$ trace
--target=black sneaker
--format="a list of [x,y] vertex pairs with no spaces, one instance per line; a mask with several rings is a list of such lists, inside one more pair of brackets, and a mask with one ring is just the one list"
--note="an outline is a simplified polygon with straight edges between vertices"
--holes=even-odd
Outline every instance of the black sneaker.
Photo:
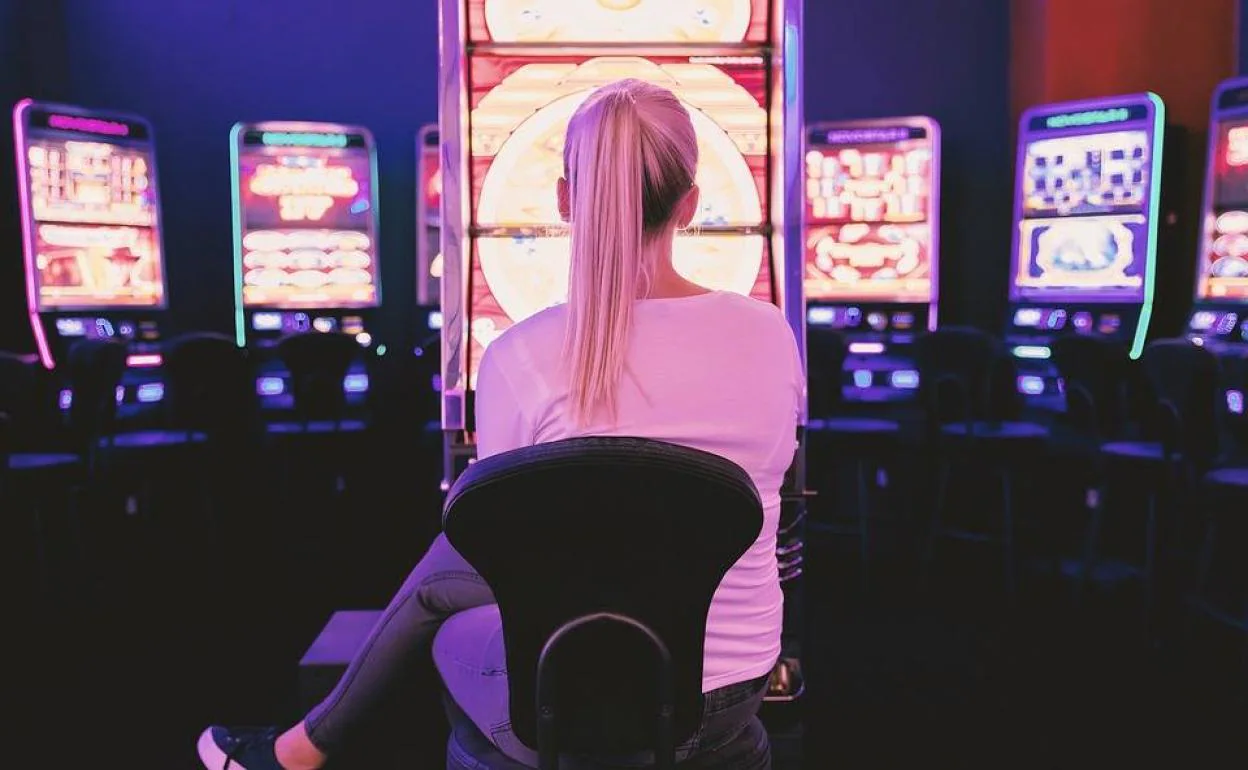
[[199,757],[207,770],[282,770],[275,753],[275,742],[279,733],[276,728],[233,728],[210,726],[200,735],[197,747]]

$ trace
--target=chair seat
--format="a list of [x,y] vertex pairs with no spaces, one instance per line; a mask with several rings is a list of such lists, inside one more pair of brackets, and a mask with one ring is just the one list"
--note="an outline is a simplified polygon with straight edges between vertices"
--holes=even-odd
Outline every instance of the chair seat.
[[808,428],[813,431],[835,433],[872,434],[891,434],[899,431],[899,425],[896,421],[868,418],[844,417],[836,417],[809,421]]
[[71,454],[49,453],[18,453],[10,456],[8,466],[10,471],[16,473],[30,473],[75,468],[80,462],[78,456]]
[[1205,475],[1203,480],[1205,484],[1222,488],[1229,488],[1243,492],[1248,490],[1248,467],[1234,467],[1214,470]]
[[338,422],[330,421],[312,421],[307,423],[297,422],[276,422],[270,423],[265,427],[268,433],[276,435],[315,434],[348,433],[361,432],[367,428],[365,421],[351,419]]
[[124,449],[147,449],[162,448],[202,443],[206,440],[205,434],[197,432],[190,432],[179,430],[154,430],[129,431],[117,434],[112,437],[105,437],[100,440],[99,445],[105,448],[112,447]]
[[941,431],[945,436],[964,438],[969,436],[976,439],[993,441],[1046,440],[1049,435],[1049,430],[1043,426],[1034,423],[1006,421],[1000,422],[989,422],[977,421],[969,423],[953,423],[942,426]]
[[[1155,462],[1162,462],[1164,458],[1164,447],[1158,442],[1128,441],[1106,443],[1101,448],[1101,453],[1110,457],[1129,460]],[[1172,453],[1170,460],[1175,461],[1181,459],[1177,453]]]

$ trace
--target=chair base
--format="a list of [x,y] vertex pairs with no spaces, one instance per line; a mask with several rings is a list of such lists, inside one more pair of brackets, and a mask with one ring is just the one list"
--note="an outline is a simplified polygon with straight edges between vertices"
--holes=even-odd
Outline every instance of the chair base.
[[[447,712],[452,725],[452,732],[447,744],[446,770],[534,770],[530,766],[509,758],[493,745],[448,697]],[[713,752],[691,758],[676,765],[682,770],[769,770],[771,766],[770,745],[768,734],[760,719],[755,717],[731,743]],[[564,757],[560,764],[561,770],[622,770],[629,766]]]

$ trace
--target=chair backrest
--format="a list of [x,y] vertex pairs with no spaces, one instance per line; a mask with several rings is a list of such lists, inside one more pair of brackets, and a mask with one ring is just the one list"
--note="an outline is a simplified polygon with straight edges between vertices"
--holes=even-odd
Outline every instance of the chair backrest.
[[[710,601],[727,571],[757,539],[764,519],[760,498],[748,475],[732,462],[709,453],[655,441],[631,438],[576,438],[517,450],[475,462],[461,475],[449,493],[445,511],[445,532],[450,542],[488,582],[500,607],[509,674],[511,719],[518,738],[531,748],[537,746],[536,683],[538,658],[551,635],[570,620],[610,612],[633,619],[653,631],[665,644],[672,660],[675,740],[691,736],[700,716],[704,642]],[[596,623],[560,646],[555,664],[559,746],[567,751],[609,756],[651,749],[656,738],[654,705],[659,695],[658,660],[649,639],[620,624]]]
[[10,421],[10,438],[13,449],[44,449],[53,447],[59,434],[60,414],[56,391],[52,384],[50,375],[37,361],[15,353],[0,350],[0,411],[8,414]]
[[114,429],[117,412],[117,389],[121,384],[126,364],[126,346],[115,340],[87,339],[78,341],[70,348],[67,361],[67,380],[72,392],[72,398],[69,410],[69,425],[77,440],[87,442],[89,447],[94,440],[109,433]]
[[1106,438],[1116,435],[1121,431],[1125,416],[1125,411],[1128,365],[1128,350],[1120,344],[1092,335],[1071,334],[1057,338],[1051,346],[1053,361],[1063,381],[1068,418],[1074,427],[1083,432]]
[[246,350],[224,335],[209,333],[192,333],[177,337],[167,345],[164,354],[164,370],[167,388],[166,401],[174,426],[202,432],[212,437],[242,438],[248,435],[257,425],[259,407],[254,373]]
[[808,328],[809,349],[818,351],[817,355],[809,356],[807,377],[808,385],[808,414],[814,419],[836,415],[841,412],[843,404],[844,370],[849,348],[844,336],[838,330],[823,328]]
[[1015,418],[1021,410],[1016,388],[1016,368],[1000,340],[979,329],[968,327],[945,327],[918,337],[915,346],[915,356],[920,376],[919,396],[929,424],[935,425],[963,420],[1003,420]]
[[290,373],[291,390],[296,413],[301,420],[342,420],[347,401],[343,382],[353,362],[363,360],[362,349],[353,336],[341,333],[302,332],[285,336],[276,343],[275,351]]
[[1145,432],[1152,437],[1161,441],[1172,451],[1177,451],[1198,468],[1204,468],[1220,453],[1222,444],[1220,432],[1220,369],[1217,357],[1214,353],[1185,339],[1164,339],[1151,342],[1143,353],[1141,363],[1156,406],[1154,413],[1145,416]]

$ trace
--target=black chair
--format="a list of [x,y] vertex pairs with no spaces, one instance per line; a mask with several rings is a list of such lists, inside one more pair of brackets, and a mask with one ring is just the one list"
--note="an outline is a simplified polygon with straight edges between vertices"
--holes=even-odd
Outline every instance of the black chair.
[[[977,329],[964,327],[946,327],[918,338],[915,348],[920,377],[919,400],[923,413],[925,449],[937,466],[936,491],[933,500],[928,541],[921,563],[921,581],[925,586],[940,538],[998,543],[1003,549],[1006,595],[1012,601],[1016,594],[1017,574],[1015,499],[1014,488],[1018,471],[1035,466],[1035,460],[1043,456],[1050,432],[1043,426],[1019,420],[1022,404],[1016,388],[1017,368],[999,340]],[[957,463],[988,472],[1000,485],[1001,527],[1000,534],[946,525],[943,514]]]
[[3,416],[3,435],[0,448],[0,509],[16,514],[9,523],[22,531],[12,536],[12,542],[29,544],[28,533],[34,538],[31,553],[13,554],[12,559],[32,559],[40,588],[46,595],[51,590],[54,573],[64,579],[66,571],[52,569],[49,556],[55,549],[53,514],[64,514],[66,534],[70,535],[73,554],[65,554],[64,564],[77,566],[81,565],[81,538],[77,537],[77,491],[82,480],[84,464],[79,454],[68,450],[59,423],[58,397],[47,373],[37,362],[12,353],[0,352],[0,412]]
[[302,332],[285,336],[276,343],[274,350],[289,372],[291,394],[293,398],[295,423],[277,422],[270,426],[270,433],[302,432],[331,433],[364,430],[364,421],[348,418],[348,405],[344,382],[352,366],[365,360],[362,348],[352,335],[341,333]]
[[[1158,590],[1167,590],[1173,599],[1177,588],[1176,562],[1185,524],[1180,515],[1184,501],[1221,454],[1222,440],[1219,419],[1219,363],[1213,353],[1184,339],[1166,339],[1148,344],[1139,362],[1149,396],[1144,400],[1145,413],[1139,416],[1142,436],[1138,439],[1106,442],[1100,449],[1107,477],[1145,490],[1144,553],[1140,574],[1144,592],[1142,605],[1147,623],[1157,622]],[[1100,562],[1099,554],[1106,507],[1104,498],[1094,512],[1087,534],[1082,574],[1084,584]]]
[[[704,452],[653,441],[627,438],[579,438],[526,448],[481,460],[468,468],[448,494],[444,529],[449,540],[491,585],[498,603],[506,649],[511,723],[520,742],[538,752],[540,768],[557,768],[560,754],[594,758],[574,767],[610,767],[610,757],[653,753],[655,767],[673,767],[674,747],[689,739],[701,719],[703,647],[710,601],[725,573],[756,540],[762,524],[762,505],[750,478],[732,462]],[[524,768],[503,755],[452,708],[453,733],[448,750],[448,768]],[[711,761],[695,758],[680,765],[686,768],[723,767],[744,770],[769,766],[769,744],[757,718]],[[453,632],[453,617],[442,632]]]
[[1085,438],[1098,449],[1100,444],[1122,434],[1125,426],[1128,377],[1128,351],[1124,346],[1100,337],[1071,334],[1059,338],[1051,345],[1053,360],[1061,378],[1066,407],[1066,422],[1078,437]]
[[233,446],[256,437],[259,417],[259,401],[255,386],[255,375],[246,350],[224,335],[209,333],[190,333],[169,341],[164,354],[164,371],[166,378],[166,404],[171,425],[192,434],[202,433],[210,444]]
[[[853,535],[859,539],[861,579],[865,588],[870,577],[872,491],[884,465],[896,455],[901,439],[901,425],[894,420],[846,414],[843,390],[843,372],[849,348],[843,336],[831,330],[820,330],[819,362],[811,361],[808,383],[812,417],[807,426],[813,455],[827,460],[829,465],[819,469],[833,476],[847,462],[853,474],[854,526],[850,529],[813,515],[806,525],[811,532],[838,535]],[[824,495],[823,500],[841,499],[842,495]],[[826,503],[835,509],[836,503]]]

